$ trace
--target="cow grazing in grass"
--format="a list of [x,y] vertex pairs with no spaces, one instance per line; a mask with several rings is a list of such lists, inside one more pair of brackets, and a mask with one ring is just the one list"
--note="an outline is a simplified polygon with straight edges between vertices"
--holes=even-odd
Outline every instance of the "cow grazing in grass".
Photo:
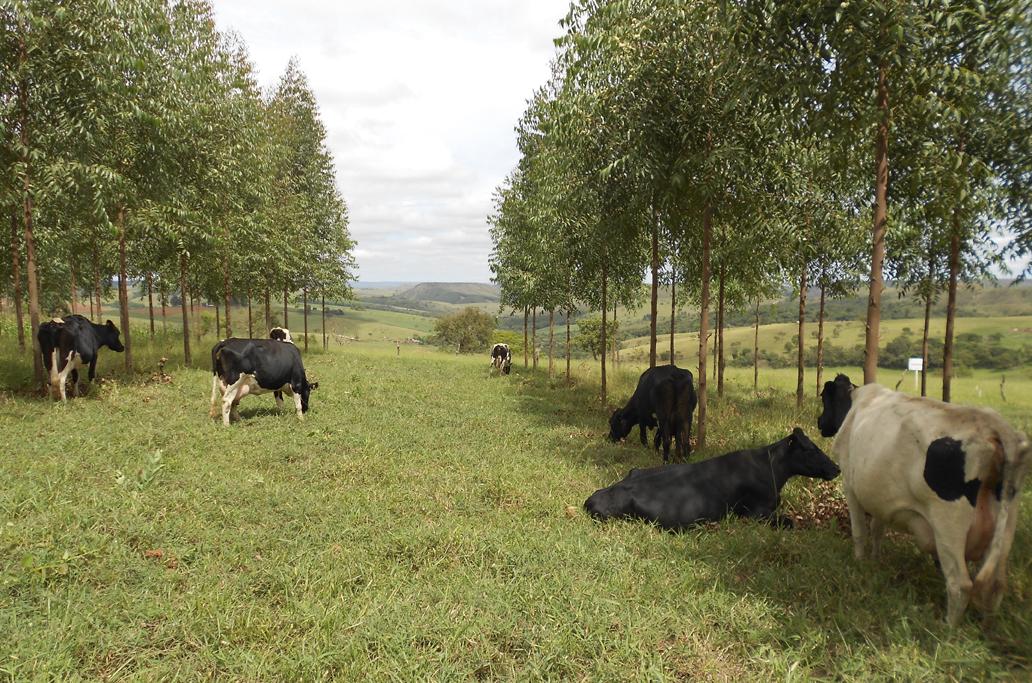
[[[319,383],[308,383],[298,348],[292,344],[272,339],[246,339],[230,338],[219,342],[212,348],[212,363],[213,377],[210,414],[214,418],[221,412],[224,424],[229,426],[231,419],[238,419],[236,408],[242,398],[249,394],[259,394],[275,391],[285,392],[294,397],[298,418],[303,420],[303,414],[308,411],[310,393]],[[221,411],[218,405],[221,396]]]
[[662,441],[665,463],[669,460],[671,438],[676,442],[676,454],[686,460],[691,451],[690,441],[692,417],[697,401],[692,372],[672,365],[665,365],[645,370],[640,377],[635,391],[624,408],[614,411],[610,419],[610,440],[615,442],[625,438],[637,424],[642,445],[647,445],[647,429],[658,426],[655,444],[656,449]]
[[118,328],[109,320],[103,325],[93,323],[83,316],[74,314],[59,318],[40,324],[37,334],[43,363],[49,374],[51,396],[67,401],[66,383],[70,376],[74,395],[79,395],[79,367],[88,366],[88,382],[92,382],[96,374],[96,365],[100,348],[106,346],[116,352],[124,351]]
[[695,524],[721,520],[730,514],[761,519],[775,526],[792,527],[791,520],[777,513],[782,488],[793,475],[831,480],[839,474],[839,468],[797,427],[789,436],[768,446],[738,451],[695,463],[666,465],[646,470],[633,469],[621,482],[595,492],[583,505],[588,513],[599,520],[620,517],[645,519],[667,529],[680,530]]
[[491,362],[492,366],[503,374],[510,374],[512,358],[510,349],[507,343],[498,343],[493,346],[491,353]]
[[[1006,565],[1017,521],[1019,497],[1026,471],[1030,447],[1027,436],[1013,429],[994,410],[953,405],[930,399],[907,396],[876,384],[854,387],[845,375],[826,383],[821,394],[824,405],[818,424],[824,436],[837,436],[833,447],[844,472],[844,490],[850,516],[855,557],[877,557],[885,524],[911,532],[921,548],[937,557],[947,585],[947,622],[957,625],[970,601],[987,613],[998,608],[1006,582]],[[981,563],[972,581],[967,563]]]

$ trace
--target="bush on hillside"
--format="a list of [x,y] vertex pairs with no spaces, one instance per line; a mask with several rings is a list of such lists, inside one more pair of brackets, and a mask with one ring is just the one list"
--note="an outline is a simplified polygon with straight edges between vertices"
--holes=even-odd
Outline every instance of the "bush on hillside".
[[434,343],[443,348],[451,348],[460,353],[472,353],[486,351],[491,341],[495,326],[495,318],[474,307],[467,307],[457,313],[440,318],[435,323],[434,328],[435,332]]

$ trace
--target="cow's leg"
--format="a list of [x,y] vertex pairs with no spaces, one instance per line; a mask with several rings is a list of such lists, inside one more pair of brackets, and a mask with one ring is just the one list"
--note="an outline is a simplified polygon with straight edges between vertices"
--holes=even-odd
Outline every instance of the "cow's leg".
[[68,376],[78,368],[79,357],[74,350],[70,351],[64,368],[58,373],[59,389],[60,397],[62,401],[67,401],[66,385]]
[[957,626],[961,619],[970,599],[972,584],[965,558],[966,529],[961,533],[936,533],[935,538],[938,557],[947,584],[947,621],[950,626]]
[[869,529],[870,537],[870,557],[875,560],[880,556],[881,544],[884,532],[884,522],[877,517],[871,516]]
[[300,391],[292,391],[291,392],[293,395],[294,400],[296,409],[296,413],[299,420],[304,421],[304,416],[302,403]]
[[238,401],[237,396],[240,391],[241,384],[246,381],[242,374],[239,379],[232,385],[227,387],[223,395],[222,402],[222,414],[224,426],[229,426],[231,421],[231,417],[234,412],[234,406]]
[[869,524],[866,513],[860,505],[850,487],[844,485],[844,493],[849,511],[852,536],[854,544],[854,555],[857,560],[862,560],[866,554],[867,539]]
[[219,415],[220,411],[218,405],[222,392],[220,379],[217,374],[213,374],[212,387],[209,416],[213,419]]
[[[648,446],[648,427],[644,421],[639,421],[638,425],[639,427],[639,434],[641,445],[647,448]],[[658,448],[658,444],[656,447]]]
[[275,391],[274,396],[277,408],[280,412],[283,410],[284,401],[283,396],[283,392],[279,391]]

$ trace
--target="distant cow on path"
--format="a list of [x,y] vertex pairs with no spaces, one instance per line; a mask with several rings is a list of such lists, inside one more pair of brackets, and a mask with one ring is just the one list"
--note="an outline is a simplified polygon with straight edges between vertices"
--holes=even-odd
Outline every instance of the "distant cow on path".
[[797,426],[788,437],[767,446],[738,451],[695,463],[675,464],[642,470],[634,469],[620,482],[596,492],[583,504],[588,513],[598,519],[624,517],[644,519],[671,530],[680,530],[695,524],[721,520],[730,514],[764,520],[774,526],[792,527],[791,520],[777,513],[782,488],[791,477],[802,476],[831,480],[839,474],[839,468]]
[[[882,533],[886,524],[910,531],[922,549],[937,556],[947,584],[947,622],[958,624],[970,600],[981,610],[991,612],[999,606],[1006,583],[1006,565],[1018,518],[1020,494],[1028,464],[1030,444],[1026,435],[1013,429],[998,413],[989,409],[954,405],[895,392],[874,383],[856,388],[844,374],[826,383],[822,391],[823,411],[817,422],[824,437],[837,435],[833,449],[843,470],[844,491],[849,510],[856,559],[879,556]],[[973,582],[967,562],[981,563]]]
[[88,366],[88,383],[95,379],[97,361],[100,348],[106,346],[116,352],[124,351],[118,328],[109,320],[103,325],[93,323],[83,316],[72,314],[40,324],[37,334],[43,363],[49,374],[51,396],[67,401],[66,381],[71,376],[74,395],[79,395],[79,367]]
[[665,462],[669,460],[671,438],[676,442],[676,454],[686,460],[691,451],[690,440],[692,416],[697,403],[693,374],[689,371],[670,364],[647,369],[641,374],[635,391],[624,408],[616,410],[611,416],[609,439],[615,442],[625,438],[637,424],[642,445],[647,445],[647,429],[658,426],[655,448],[662,442]]

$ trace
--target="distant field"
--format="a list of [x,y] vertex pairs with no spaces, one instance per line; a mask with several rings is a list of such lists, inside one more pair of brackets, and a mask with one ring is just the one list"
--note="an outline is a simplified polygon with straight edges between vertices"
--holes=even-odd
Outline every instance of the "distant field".
[[[659,464],[659,455],[634,443],[612,444],[605,439],[609,409],[630,394],[640,368],[626,362],[612,375],[610,406],[598,403],[595,363],[576,362],[573,389],[516,365],[510,377],[489,376],[485,355],[457,356],[424,348],[361,343],[305,355],[308,372],[321,383],[306,421],[275,411],[272,396],[249,397],[241,404],[242,422],[226,429],[208,418],[209,375],[203,353],[193,369],[171,363],[169,383],[148,376],[165,347],[139,344],[137,375],[123,376],[118,354],[103,352],[99,384],[88,397],[57,406],[19,391],[0,390],[0,438],[9,445],[0,461],[0,678],[14,681],[43,679],[422,680],[1027,680],[1032,654],[1032,506],[1025,490],[1003,607],[991,624],[971,613],[956,630],[944,624],[944,583],[938,568],[904,536],[889,535],[879,562],[856,562],[843,524],[840,485],[791,481],[782,506],[800,528],[778,531],[759,523],[734,519],[675,535],[635,522],[594,523],[579,508],[587,495],[638,467]],[[694,459],[775,440],[800,424],[825,448],[813,425],[819,406],[811,395],[799,411],[785,389],[795,385],[790,371],[763,371],[758,396],[746,371],[731,371],[727,398],[712,401],[709,446]],[[997,377],[977,374],[957,381],[962,401],[999,403]],[[1008,377],[1005,413],[1028,422],[1031,380]],[[16,386],[30,359],[8,345],[0,346],[0,386]]]

